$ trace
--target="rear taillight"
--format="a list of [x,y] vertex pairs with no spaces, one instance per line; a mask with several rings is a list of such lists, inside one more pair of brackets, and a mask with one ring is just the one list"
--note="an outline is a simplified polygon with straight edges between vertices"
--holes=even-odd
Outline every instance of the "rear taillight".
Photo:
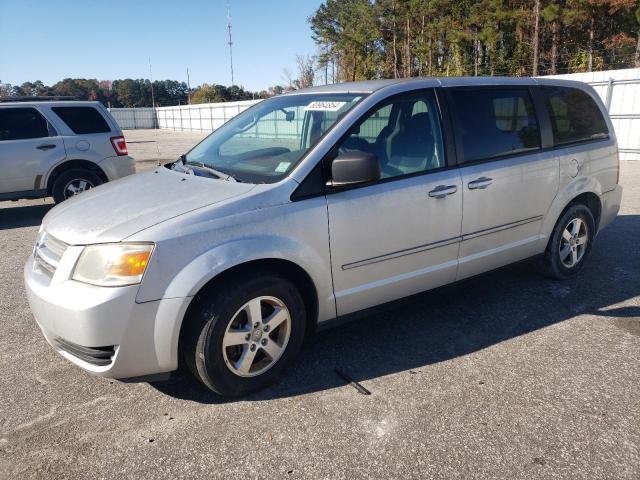
[[126,142],[124,136],[118,136],[116,137],[111,137],[110,140],[116,154],[120,156],[128,155],[128,151]]

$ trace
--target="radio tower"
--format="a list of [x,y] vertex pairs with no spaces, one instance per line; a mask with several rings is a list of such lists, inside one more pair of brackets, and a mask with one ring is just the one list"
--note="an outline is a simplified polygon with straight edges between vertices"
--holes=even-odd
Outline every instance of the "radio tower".
[[232,38],[232,30],[230,10],[230,5],[229,0],[227,0],[226,4],[227,8],[227,20],[228,40],[230,59],[231,84],[234,85],[234,75],[233,64],[232,43],[233,45]]

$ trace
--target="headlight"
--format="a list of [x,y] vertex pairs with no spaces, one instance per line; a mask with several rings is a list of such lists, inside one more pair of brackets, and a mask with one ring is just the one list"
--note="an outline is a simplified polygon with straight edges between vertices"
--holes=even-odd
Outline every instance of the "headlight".
[[145,271],[154,248],[154,244],[103,244],[85,247],[74,269],[72,279],[78,281],[95,285],[111,287],[132,285],[140,283]]

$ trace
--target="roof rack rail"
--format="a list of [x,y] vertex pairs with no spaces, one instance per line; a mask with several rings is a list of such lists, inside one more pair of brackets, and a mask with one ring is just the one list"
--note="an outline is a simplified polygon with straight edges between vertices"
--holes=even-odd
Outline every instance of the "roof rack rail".
[[51,101],[74,100],[81,100],[76,96],[59,96],[8,96],[0,97],[0,102],[22,102],[45,101]]

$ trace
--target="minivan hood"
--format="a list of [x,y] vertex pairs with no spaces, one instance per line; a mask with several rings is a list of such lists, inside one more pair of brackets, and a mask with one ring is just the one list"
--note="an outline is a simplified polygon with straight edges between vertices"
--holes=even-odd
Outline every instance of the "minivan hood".
[[68,244],[79,245],[120,241],[142,230],[187,212],[233,198],[248,193],[256,185],[232,182],[178,173],[159,166],[156,170],[129,176],[88,191],[66,201],[52,209],[43,219],[43,228],[51,235]]

